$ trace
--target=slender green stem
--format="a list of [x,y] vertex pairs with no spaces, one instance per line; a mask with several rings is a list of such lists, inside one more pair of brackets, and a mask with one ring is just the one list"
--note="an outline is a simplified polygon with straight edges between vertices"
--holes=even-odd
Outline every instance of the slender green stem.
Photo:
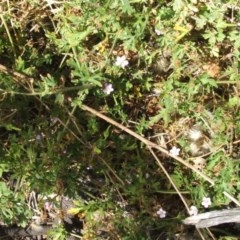
[[94,86],[90,84],[84,84],[86,85],[79,86],[67,87],[63,88],[55,89],[51,91],[44,93],[44,91],[38,92],[40,91],[35,91],[28,93],[25,92],[9,91],[1,89],[0,88],[0,92],[1,92],[13,95],[17,95],[32,96],[39,96],[52,95],[65,92],[76,91],[82,91],[84,90],[93,88]]
[[[157,193],[168,194],[178,194],[178,192],[174,191],[160,190],[156,191]],[[179,193],[184,194],[190,194],[190,192],[188,191],[179,191]]]

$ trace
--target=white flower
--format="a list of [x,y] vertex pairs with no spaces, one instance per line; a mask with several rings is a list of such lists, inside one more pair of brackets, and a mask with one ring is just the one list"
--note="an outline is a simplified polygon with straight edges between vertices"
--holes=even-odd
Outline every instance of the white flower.
[[164,211],[161,207],[157,212],[157,216],[158,214],[160,218],[165,218],[166,216],[166,211]]
[[180,149],[174,146],[175,147],[172,147],[171,151],[170,149],[170,154],[174,156],[178,156],[180,152]]
[[126,56],[122,56],[120,57],[118,56],[115,64],[118,66],[119,66],[123,68],[125,68],[129,63],[127,59],[126,61]]
[[211,199],[206,197],[203,197],[202,203],[201,204],[206,208],[208,208],[212,203],[211,204]]
[[191,206],[190,208],[189,215],[192,216],[196,216],[198,214],[198,210],[196,206]]
[[159,36],[164,34],[160,31],[160,30],[155,28],[155,33]]
[[107,95],[108,95],[115,90],[113,88],[112,85],[113,84],[110,84],[106,83],[104,86],[103,92]]

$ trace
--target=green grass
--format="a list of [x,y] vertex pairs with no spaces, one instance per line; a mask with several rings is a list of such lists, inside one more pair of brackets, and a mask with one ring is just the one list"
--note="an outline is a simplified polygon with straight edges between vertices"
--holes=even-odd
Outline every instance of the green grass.
[[[238,1],[166,1],[142,0],[52,1],[23,0],[14,2],[6,1],[0,5],[0,134],[1,138],[0,187],[0,220],[6,223],[27,226],[33,213],[26,203],[26,198],[33,189],[45,197],[50,194],[67,195],[77,200],[75,212],[84,220],[81,239],[168,239],[179,233],[188,233],[189,229],[182,224],[182,220],[189,216],[190,206],[196,206],[199,212],[238,206],[240,200],[239,189],[240,130],[239,33],[240,18]],[[205,239],[234,237],[232,229],[223,233],[209,229],[199,229]],[[196,125],[200,128],[201,138],[194,143],[190,133]],[[64,239],[65,231],[59,226],[54,237],[51,232],[49,239]],[[205,208],[202,204],[204,196],[210,198],[212,204]],[[195,144],[201,149],[204,143],[204,150],[193,153],[191,144]],[[166,216],[161,218],[159,208],[166,212]],[[180,150],[179,154],[170,149]]]

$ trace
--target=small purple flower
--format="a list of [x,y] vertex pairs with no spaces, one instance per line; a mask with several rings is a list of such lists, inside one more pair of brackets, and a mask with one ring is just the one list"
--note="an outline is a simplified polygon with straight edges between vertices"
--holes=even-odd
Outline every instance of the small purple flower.
[[53,203],[52,203],[48,201],[47,200],[44,204],[44,206],[45,210],[50,211],[53,207]]
[[36,140],[39,141],[43,140],[42,139],[42,136],[39,134],[36,135]]
[[161,218],[165,218],[166,216],[166,211],[165,211],[161,208],[157,211],[157,215]]
[[118,66],[123,67],[121,68],[125,68],[129,63],[127,59],[126,60],[126,56],[122,56],[120,57],[118,56],[115,64]]
[[171,151],[170,149],[170,154],[174,156],[178,156],[180,152],[180,149],[174,146],[175,147],[172,147]]
[[112,85],[113,84],[106,83],[105,82],[103,92],[107,95],[108,95],[115,90],[113,88]]
[[201,202],[202,206],[205,206],[203,207],[208,208],[212,203],[210,198],[204,197],[203,196],[202,204]]

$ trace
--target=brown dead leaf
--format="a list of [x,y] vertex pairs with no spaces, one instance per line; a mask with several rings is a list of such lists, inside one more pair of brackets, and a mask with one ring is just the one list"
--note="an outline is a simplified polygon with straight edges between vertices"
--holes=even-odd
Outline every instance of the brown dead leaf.
[[225,166],[226,165],[222,162],[218,163],[215,167],[214,165],[213,171],[213,173],[215,176],[219,176],[219,175],[221,171]]
[[203,70],[207,72],[210,77],[214,78],[219,76],[221,68],[220,67],[218,64],[209,62],[210,63],[208,63],[204,65],[203,66]]

